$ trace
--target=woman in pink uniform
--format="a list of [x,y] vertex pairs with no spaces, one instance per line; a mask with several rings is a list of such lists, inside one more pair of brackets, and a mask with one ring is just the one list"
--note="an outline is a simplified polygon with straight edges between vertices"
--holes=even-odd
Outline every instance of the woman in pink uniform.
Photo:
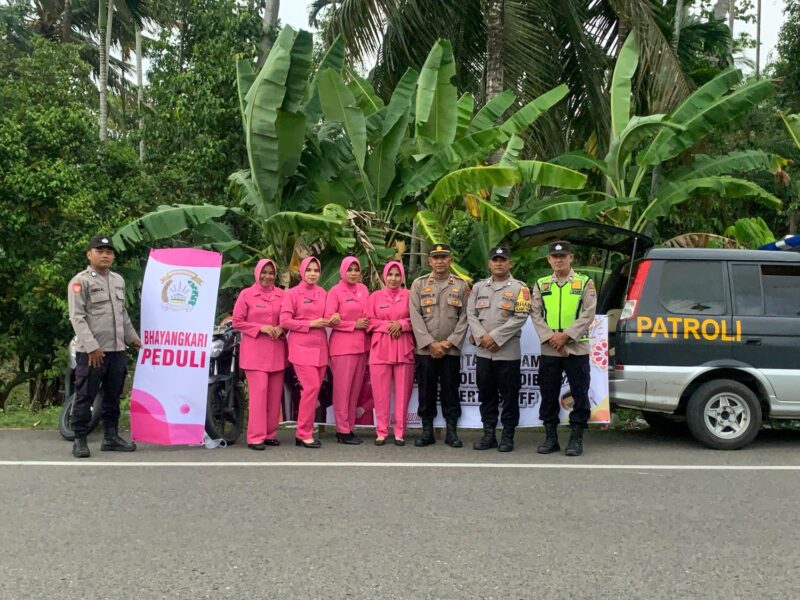
[[276,264],[271,259],[261,259],[255,267],[255,283],[239,293],[233,312],[233,327],[243,334],[240,349],[240,367],[245,370],[249,393],[249,413],[247,433],[247,446],[254,450],[265,450],[266,446],[280,446],[276,438],[280,417],[280,410],[283,393],[284,370],[287,366],[284,330],[279,325],[279,317],[285,292],[274,285],[277,274]]
[[366,311],[369,292],[365,285],[360,282],[361,274],[360,264],[357,258],[351,256],[343,259],[339,268],[341,281],[330,289],[327,296],[325,311],[325,317],[331,320],[332,331],[329,343],[330,362],[333,374],[333,402],[337,442],[354,445],[361,444],[362,440],[353,433],[355,423],[357,402],[365,376],[369,346],[367,331],[368,322]]
[[302,388],[298,411],[296,435],[296,445],[308,448],[319,448],[322,444],[312,436],[316,404],[328,361],[328,347],[325,327],[330,323],[323,318],[326,298],[326,291],[317,284],[321,274],[321,264],[316,257],[306,257],[300,264],[301,282],[285,294],[280,315],[280,326],[288,331],[288,357],[293,366]]
[[386,288],[372,292],[368,303],[369,331],[371,335],[371,345],[369,357],[370,376],[376,412],[376,445],[383,446],[389,430],[391,394],[393,386],[395,402],[394,443],[399,446],[405,446],[404,438],[409,400],[412,392],[414,373],[414,341],[409,313],[409,291],[401,287],[406,279],[402,262],[391,261],[384,266],[383,277]]

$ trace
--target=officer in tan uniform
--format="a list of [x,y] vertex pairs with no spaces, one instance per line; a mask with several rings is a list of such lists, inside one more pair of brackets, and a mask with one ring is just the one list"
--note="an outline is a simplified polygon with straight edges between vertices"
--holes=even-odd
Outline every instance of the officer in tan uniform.
[[[476,373],[484,435],[472,445],[475,450],[484,450],[497,447],[500,452],[511,452],[514,448],[514,432],[519,423],[519,394],[521,386],[521,352],[520,345],[521,329],[530,315],[530,291],[524,283],[513,278],[510,273],[512,263],[509,248],[497,247],[490,250],[488,265],[492,276],[477,283],[473,288],[469,298],[467,312],[471,335],[477,348]],[[499,447],[495,433],[498,421],[499,402],[502,402],[502,419],[503,430]]]
[[467,331],[467,315],[466,308],[469,292],[467,283],[450,272],[452,258],[449,246],[445,244],[437,244],[430,250],[428,260],[432,272],[416,279],[410,288],[409,312],[416,344],[416,362],[419,404],[418,413],[422,422],[422,435],[414,444],[421,447],[435,443],[433,432],[433,422],[436,415],[437,385],[446,425],[445,444],[458,449],[463,445],[457,435],[457,423],[462,411],[458,389],[460,382],[460,349]]
[[72,425],[75,435],[73,457],[86,459],[90,454],[86,439],[91,407],[101,385],[103,393],[102,416],[104,434],[101,450],[130,452],[136,449],[136,445],[118,436],[119,403],[126,374],[126,345],[141,347],[140,339],[132,324],[125,307],[125,281],[119,274],[109,271],[116,253],[109,237],[96,236],[90,240],[87,256],[89,266],[70,280],[68,291],[69,317],[77,339],[76,393],[72,411]]
[[589,344],[588,331],[595,317],[596,305],[596,291],[592,280],[587,276],[575,272],[571,266],[574,257],[570,241],[556,241],[549,245],[548,261],[553,270],[553,274],[538,279],[532,293],[531,319],[541,342],[541,354],[539,366],[539,381],[541,394],[540,415],[546,430],[546,440],[538,448],[538,452],[544,454],[560,451],[557,435],[559,420],[562,373],[566,373],[574,403],[569,416],[571,435],[565,452],[566,456],[580,456],[583,451],[583,433],[587,426],[590,415],[590,405],[588,395],[590,380]]

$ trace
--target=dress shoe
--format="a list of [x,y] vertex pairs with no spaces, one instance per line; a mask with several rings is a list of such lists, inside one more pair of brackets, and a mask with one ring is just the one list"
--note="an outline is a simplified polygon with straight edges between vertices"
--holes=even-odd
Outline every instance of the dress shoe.
[[374,443],[376,447],[377,446],[384,446],[386,443],[386,438],[383,438],[379,439],[375,439]]
[[337,442],[348,445],[359,445],[363,443],[363,440],[351,432],[347,433],[341,433],[337,432],[336,435]]
[[263,443],[252,444],[248,443],[247,447],[253,450],[259,451],[263,451],[267,448],[266,447],[265,443],[261,442]]
[[400,439],[396,438],[394,440],[394,444],[397,446],[401,446],[401,447],[406,445],[406,443],[404,439]]
[[280,441],[276,439],[265,439],[263,443],[267,446],[271,446],[275,447],[280,446]]
[[300,447],[309,448],[321,448],[321,442],[315,438],[312,442],[308,443],[298,438],[295,438],[295,445]]

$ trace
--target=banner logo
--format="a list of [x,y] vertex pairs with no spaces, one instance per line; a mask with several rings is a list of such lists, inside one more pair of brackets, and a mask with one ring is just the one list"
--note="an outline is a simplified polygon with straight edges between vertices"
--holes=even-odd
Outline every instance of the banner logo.
[[199,289],[203,282],[195,272],[184,269],[179,269],[168,272],[161,280],[162,286],[161,294],[162,308],[166,310],[190,312],[196,306],[199,296]]

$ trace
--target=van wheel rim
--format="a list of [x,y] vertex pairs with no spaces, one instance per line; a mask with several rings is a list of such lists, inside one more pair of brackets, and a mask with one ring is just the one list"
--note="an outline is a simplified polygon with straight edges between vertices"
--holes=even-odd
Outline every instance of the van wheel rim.
[[721,439],[734,439],[740,437],[748,430],[751,420],[751,410],[742,397],[732,393],[720,393],[709,399],[705,406],[704,413],[704,421],[707,429],[715,436]]

